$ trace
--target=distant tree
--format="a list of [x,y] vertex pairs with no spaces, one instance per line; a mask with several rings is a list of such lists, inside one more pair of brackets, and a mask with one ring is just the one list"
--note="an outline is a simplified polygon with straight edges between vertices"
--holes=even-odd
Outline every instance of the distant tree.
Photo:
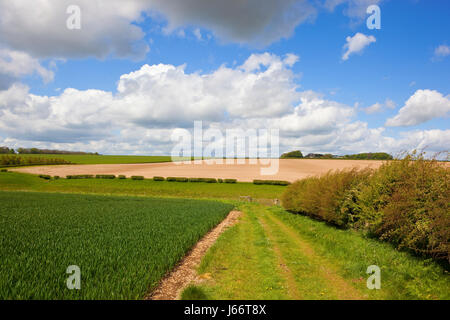
[[297,151],[286,152],[288,153],[284,153],[279,157],[282,159],[293,159],[291,158],[298,159],[303,158],[303,155],[301,151],[299,150],[295,150]]

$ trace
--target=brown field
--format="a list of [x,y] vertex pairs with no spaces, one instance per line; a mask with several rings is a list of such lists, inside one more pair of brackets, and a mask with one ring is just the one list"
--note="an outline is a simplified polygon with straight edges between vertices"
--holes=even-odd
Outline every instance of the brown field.
[[314,159],[281,159],[279,162],[279,169],[277,174],[273,175],[260,175],[260,169],[269,167],[268,165],[254,164],[250,164],[248,159],[244,164],[237,164],[235,159],[233,164],[208,164],[204,161],[198,161],[187,163],[169,163],[123,164],[70,165],[46,166],[27,167],[23,168],[11,169],[13,171],[35,174],[43,174],[64,177],[68,175],[87,174],[108,174],[132,176],[143,176],[146,178],[151,178],[155,176],[171,177],[206,178],[233,178],[243,182],[250,182],[255,179],[272,180],[284,180],[292,182],[309,176],[322,174],[331,170],[357,167],[362,168],[368,167],[375,168],[379,167],[384,161],[364,160],[336,160]]

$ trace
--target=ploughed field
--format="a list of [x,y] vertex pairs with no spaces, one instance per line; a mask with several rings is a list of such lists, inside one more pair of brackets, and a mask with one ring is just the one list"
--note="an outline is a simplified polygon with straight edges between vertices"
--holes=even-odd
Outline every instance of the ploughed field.
[[105,164],[73,165],[41,166],[12,169],[11,170],[20,172],[36,174],[41,174],[64,177],[68,175],[89,174],[108,174],[132,176],[143,176],[146,178],[151,178],[155,176],[172,177],[203,178],[221,178],[223,179],[232,178],[242,182],[250,182],[255,179],[282,180],[293,182],[299,179],[328,172],[330,170],[342,169],[355,167],[360,168],[367,168],[365,167],[378,168],[384,161],[364,160],[292,159],[273,159],[273,161],[279,161],[279,168],[277,173],[273,175],[261,175],[261,168],[268,168],[271,164],[261,164],[259,160],[256,164],[251,164],[247,159],[243,165],[236,160],[231,164],[209,164],[208,160],[200,161],[193,161],[188,163],[176,162],[129,164]]
[[[186,253],[199,239],[226,217],[233,205],[215,201],[86,195],[25,192],[0,192],[0,254],[1,258],[0,271],[0,299],[140,299],[156,287],[159,281]],[[81,271],[81,290],[68,290],[66,283],[68,276],[66,269],[72,265],[79,266]]]

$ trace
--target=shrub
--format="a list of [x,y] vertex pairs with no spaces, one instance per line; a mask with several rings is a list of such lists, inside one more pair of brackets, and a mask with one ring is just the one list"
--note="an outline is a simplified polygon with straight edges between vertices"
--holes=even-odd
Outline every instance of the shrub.
[[8,172],[8,170],[6,169],[0,169],[0,172]]
[[69,175],[65,177],[68,179],[93,179],[94,177],[94,175],[90,175],[87,174],[83,175]]
[[47,180],[50,180],[51,178],[51,176],[49,175],[39,175],[39,178]]
[[54,176],[53,179],[56,180],[60,179],[60,176]]
[[253,180],[253,184],[260,185],[275,185],[286,186],[290,184],[291,183],[287,181],[277,180]]
[[188,182],[189,180],[188,178],[182,177],[168,177],[166,180],[169,182]]
[[217,179],[213,178],[189,178],[188,181],[191,182],[197,182],[212,183],[216,183],[218,182]]
[[383,240],[390,241],[400,248],[406,248],[420,254],[424,254],[437,259],[444,259],[450,262],[450,168],[445,166],[434,160],[425,160],[422,155],[411,154],[401,160],[396,160],[382,165],[373,176],[369,183],[363,186],[356,199],[361,208],[358,217],[357,227],[368,231]]
[[404,248],[419,254],[450,262],[450,168],[434,160],[426,160],[422,156],[414,153],[401,160],[395,160],[384,163],[379,169],[372,171],[368,169],[361,171],[352,170],[331,172],[319,177],[312,177],[298,181],[288,187],[282,198],[283,205],[287,210],[304,214],[321,219],[339,226],[353,227],[365,231],[381,240],[389,241],[399,248]]
[[142,176],[131,176],[131,179],[134,180],[144,180],[144,177]]
[[118,179],[126,179],[126,176],[124,175],[120,175],[119,174]]
[[225,181],[224,179],[225,183],[233,183],[231,184],[237,183],[237,179],[225,179]]
[[96,175],[95,178],[98,179],[114,179],[117,177],[114,175]]
[[165,181],[165,178],[163,177],[156,176],[152,178],[154,179],[152,180],[157,181]]
[[312,177],[297,181],[288,187],[282,198],[283,205],[287,210],[308,215],[342,227],[346,226],[351,220],[350,210],[346,211],[341,210],[343,204],[355,188],[362,182],[368,179],[370,172],[369,170],[358,171],[356,168],[351,170],[331,171],[319,177]]
[[280,159],[299,159],[303,158],[303,155],[301,151],[299,150],[295,150],[297,151],[286,152],[288,153],[283,153],[280,157]]
[[220,178],[216,180],[219,182],[217,183],[223,183],[224,181],[224,180]]

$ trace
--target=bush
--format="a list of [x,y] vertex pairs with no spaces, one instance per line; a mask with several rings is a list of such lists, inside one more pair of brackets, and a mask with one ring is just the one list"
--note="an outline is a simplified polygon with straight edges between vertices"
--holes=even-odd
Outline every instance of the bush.
[[303,158],[303,155],[301,151],[299,150],[295,150],[297,151],[286,152],[288,153],[283,153],[280,157],[280,159],[299,159]]
[[96,175],[95,178],[98,179],[114,179],[117,177],[114,175]]
[[260,185],[276,185],[285,186],[290,185],[290,182],[286,181],[276,180],[253,180],[253,184]]
[[154,179],[152,180],[157,181],[165,181],[165,178],[163,177],[156,176],[152,178]]
[[217,179],[213,178],[189,178],[188,181],[191,182],[197,182],[212,183],[216,183],[218,182]]
[[60,179],[60,176],[54,176],[53,179],[56,180]]
[[188,178],[182,177],[168,177],[166,180],[169,182],[188,182],[189,180]]
[[434,160],[426,160],[422,156],[414,153],[401,160],[395,160],[384,163],[379,169],[372,171],[368,169],[361,171],[352,170],[331,172],[319,177],[313,177],[297,181],[288,187],[282,198],[283,207],[290,211],[305,214],[344,227],[352,227],[366,232],[382,240],[389,241],[399,248],[404,248],[419,254],[450,262],[450,168]]
[[224,179],[225,183],[233,183],[231,184],[237,183],[237,179],[225,179],[225,181]]
[[118,179],[126,179],[126,176],[124,175],[120,175],[119,174]]
[[8,170],[6,169],[0,169],[0,172],[8,172]]
[[87,174],[83,175],[69,175],[65,177],[68,179],[93,179],[94,177],[94,175],[90,175]]
[[66,164],[70,164],[71,162],[63,159],[55,158],[34,157],[26,156],[8,155],[4,155],[0,157],[0,166],[19,166],[42,165],[49,165]]
[[134,180],[144,180],[144,177],[142,176],[131,176],[131,179]]
[[379,168],[368,183],[362,187],[356,198],[355,202],[359,203],[361,208],[358,217],[357,228],[369,230],[367,231],[383,240],[390,241],[400,248],[406,248],[420,254],[430,256],[436,259],[444,259],[450,262],[450,168],[434,160],[425,160],[422,155],[411,154],[402,160],[397,160],[386,163]]
[[224,181],[224,180],[220,178],[216,180],[219,182],[217,183],[223,183]]
[[51,178],[51,176],[49,175],[39,175],[39,178],[47,180],[50,180]]
[[351,170],[331,171],[321,176],[308,178],[297,181],[288,187],[282,198],[283,205],[287,210],[308,215],[323,220],[341,227],[345,227],[351,220],[350,210],[346,211],[341,210],[344,203],[351,194],[353,189],[358,187],[360,183],[367,180],[370,174],[369,170],[358,171],[356,168]]

